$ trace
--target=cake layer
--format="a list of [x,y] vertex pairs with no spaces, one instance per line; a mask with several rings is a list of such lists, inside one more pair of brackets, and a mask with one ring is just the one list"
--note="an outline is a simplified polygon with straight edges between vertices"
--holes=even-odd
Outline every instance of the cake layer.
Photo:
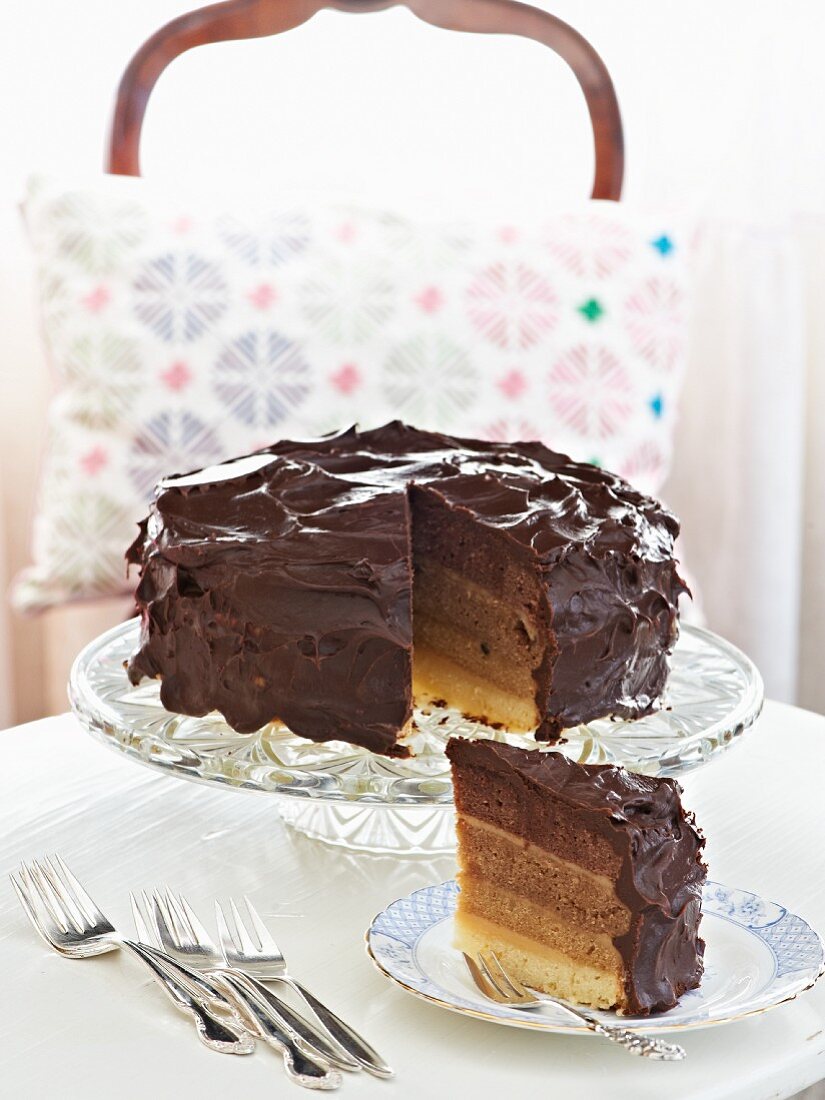
[[571,908],[565,905],[564,899],[558,899],[555,906],[543,906],[496,884],[464,873],[460,878],[461,890],[457,913],[483,917],[542,946],[564,953],[567,957],[584,965],[591,964],[623,973],[623,963],[610,935],[592,931],[591,927],[578,925]]
[[[416,641],[413,665],[413,688],[416,701],[425,706],[427,702],[447,703],[469,717],[489,725],[502,727],[515,732],[528,732],[536,727],[536,708],[533,699],[528,699],[474,673],[444,656],[444,645],[432,650],[428,644]],[[416,627],[416,638],[431,638],[430,632],[421,626],[422,620],[419,615]]]
[[622,861],[610,838],[594,831],[586,815],[577,813],[563,801],[555,802],[522,782],[502,783],[497,771],[486,766],[479,766],[477,744],[487,746],[493,742],[466,742],[467,750],[457,739],[454,753],[469,758],[461,763],[465,779],[456,793],[456,807],[460,814],[496,827],[553,855],[613,881],[619,872]]
[[602,967],[593,962],[587,963],[570,957],[561,950],[553,949],[474,914],[461,913],[456,915],[454,926],[454,947],[472,956],[482,951],[495,952],[505,970],[518,977],[525,985],[556,997],[596,1008],[608,1009],[623,1003],[623,982],[621,969]]
[[[611,938],[628,932],[632,915],[616,896],[614,881],[606,876],[596,875],[573,862],[561,859],[500,829],[462,815],[456,824],[462,863],[461,883],[463,888],[468,878],[487,882],[511,895],[516,895],[535,907],[549,909],[558,917],[586,932]],[[462,893],[461,905],[466,903]]]
[[416,555],[414,559],[414,619],[416,648],[420,643],[438,651],[483,679],[523,696],[535,716],[531,729],[537,725],[535,672],[541,664],[546,646],[546,636],[540,639],[535,615],[516,601],[498,595],[471,579],[428,558]]

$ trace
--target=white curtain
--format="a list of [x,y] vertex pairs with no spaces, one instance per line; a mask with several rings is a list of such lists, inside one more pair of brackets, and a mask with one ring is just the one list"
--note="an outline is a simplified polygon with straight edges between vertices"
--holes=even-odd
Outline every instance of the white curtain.
[[[770,223],[704,218],[696,242],[692,347],[676,448],[675,470],[666,494],[683,521],[683,552],[700,585],[704,614],[710,626],[742,647],[760,666],[770,696],[825,710],[825,687],[816,668],[825,630],[825,585],[816,562],[825,532],[814,501],[821,501],[823,448],[817,413],[823,406],[822,248],[825,243],[825,218]],[[811,245],[818,234],[819,250]]]
[[[0,598],[0,731],[14,722],[14,704],[15,700],[10,647],[10,608],[7,600]],[[0,585],[4,592],[8,585],[8,572],[6,566],[4,518],[3,509],[0,507]],[[0,500],[2,500],[2,487],[0,483]]]

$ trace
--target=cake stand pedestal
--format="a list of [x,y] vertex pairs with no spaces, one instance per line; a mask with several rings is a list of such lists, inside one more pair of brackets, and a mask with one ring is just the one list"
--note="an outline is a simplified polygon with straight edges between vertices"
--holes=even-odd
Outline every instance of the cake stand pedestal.
[[[444,747],[449,736],[488,737],[535,748],[531,735],[504,734],[447,708],[416,708],[409,744],[414,755],[408,760],[394,760],[342,742],[312,743],[273,723],[253,734],[237,734],[215,713],[199,719],[170,713],[160,703],[158,682],[148,681],[132,687],[123,666],[137,645],[139,628],[136,618],[117,626],[88,645],[75,660],[68,689],[72,708],[83,726],[97,739],[135,761],[186,779],[270,795],[287,824],[315,839],[352,849],[412,856],[449,851],[454,847],[452,788]],[[753,663],[734,646],[706,630],[684,625],[672,657],[668,689],[659,711],[635,721],[604,719],[566,731],[563,742],[550,747],[581,763],[614,763],[653,776],[678,776],[714,760],[754,726],[763,705],[763,682]]]

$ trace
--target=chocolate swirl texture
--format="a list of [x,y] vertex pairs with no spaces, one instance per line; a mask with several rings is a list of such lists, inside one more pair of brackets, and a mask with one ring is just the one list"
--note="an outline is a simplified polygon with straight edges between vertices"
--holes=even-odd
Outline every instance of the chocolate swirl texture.
[[673,780],[636,775],[614,765],[580,765],[555,752],[532,750],[486,740],[469,741],[453,737],[448,743],[446,755],[472,777],[462,783],[463,797],[457,797],[457,811],[485,821],[565,859],[582,865],[594,873],[615,877],[615,894],[631,915],[628,931],[613,941],[624,963],[626,1011],[642,1015],[672,1008],[685,991],[698,986],[702,978],[704,943],[699,936],[702,888],[708,873],[701,854],[706,841],[681,802],[681,787]]
[[167,478],[158,486],[152,508],[126,558],[142,569],[136,597],[142,620],[140,645],[128,665],[129,678],[160,677],[162,702],[170,710],[199,716],[218,709],[233,728],[247,733],[278,717],[296,733],[316,740],[343,739],[392,755],[408,754],[398,737],[410,721],[413,632],[411,534],[416,494],[425,494],[450,514],[472,519],[492,558],[517,557],[540,577],[544,620],[551,625],[546,654],[535,674],[540,739],[553,739],[565,728],[609,713],[631,717],[648,712],[665,685],[668,655],[678,632],[677,600],[684,588],[672,556],[678,523],[670,513],[611,474],[532,443],[507,444],[455,438],[394,423],[369,431],[350,430],[312,442],[287,441],[201,472]]

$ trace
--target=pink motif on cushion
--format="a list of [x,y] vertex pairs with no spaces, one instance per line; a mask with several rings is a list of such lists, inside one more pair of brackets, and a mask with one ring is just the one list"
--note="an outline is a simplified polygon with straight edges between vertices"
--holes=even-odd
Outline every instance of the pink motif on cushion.
[[430,314],[437,312],[443,304],[444,299],[441,291],[435,286],[427,286],[419,293],[414,297],[414,301],[419,305],[423,312]]
[[361,384],[361,376],[357,367],[353,363],[348,363],[343,365],[335,372],[330,377],[330,381],[335,388],[344,395],[348,395],[355,391]]
[[341,223],[335,228],[334,233],[335,237],[340,241],[348,244],[353,242],[357,235],[357,227],[350,221],[346,221]]
[[259,309],[264,310],[269,308],[278,298],[277,292],[270,284],[262,283],[249,292],[248,297],[252,305]]
[[627,262],[632,255],[634,240],[628,229],[613,218],[597,212],[571,213],[563,217],[554,225],[548,241],[548,249],[570,273],[582,279],[605,280],[616,274]]
[[516,399],[521,396],[528,384],[523,372],[517,369],[513,369],[509,371],[497,381],[497,386],[505,396],[511,399]]
[[471,284],[468,290],[470,318],[484,336],[493,343],[503,348],[528,348],[537,343],[555,326],[559,319],[560,305],[552,286],[539,273],[522,263],[499,262],[484,270]]
[[176,359],[165,371],[161,372],[160,377],[166,387],[173,392],[179,392],[186,388],[192,380],[192,373],[185,362]]
[[522,420],[501,418],[485,425],[481,432],[482,438],[497,442],[518,441],[535,441],[541,439],[541,433],[538,427],[529,420],[521,419]]
[[636,350],[658,370],[669,372],[679,360],[684,346],[685,317],[684,312],[684,293],[682,287],[670,278],[653,277],[635,290],[625,302],[625,327]]
[[608,347],[580,344],[565,352],[548,374],[548,387],[551,404],[562,420],[580,436],[591,439],[602,440],[617,433],[632,413],[633,389],[628,373]]
[[109,303],[111,296],[109,289],[105,284],[99,284],[91,291],[81,299],[82,303],[89,312],[96,313],[102,309]]
[[645,440],[629,454],[617,472],[644,492],[654,493],[661,481],[663,472],[667,465],[665,456],[657,443],[651,440]]
[[108,463],[108,455],[104,448],[98,446],[93,448],[82,456],[80,464],[85,474],[92,477],[98,474]]

